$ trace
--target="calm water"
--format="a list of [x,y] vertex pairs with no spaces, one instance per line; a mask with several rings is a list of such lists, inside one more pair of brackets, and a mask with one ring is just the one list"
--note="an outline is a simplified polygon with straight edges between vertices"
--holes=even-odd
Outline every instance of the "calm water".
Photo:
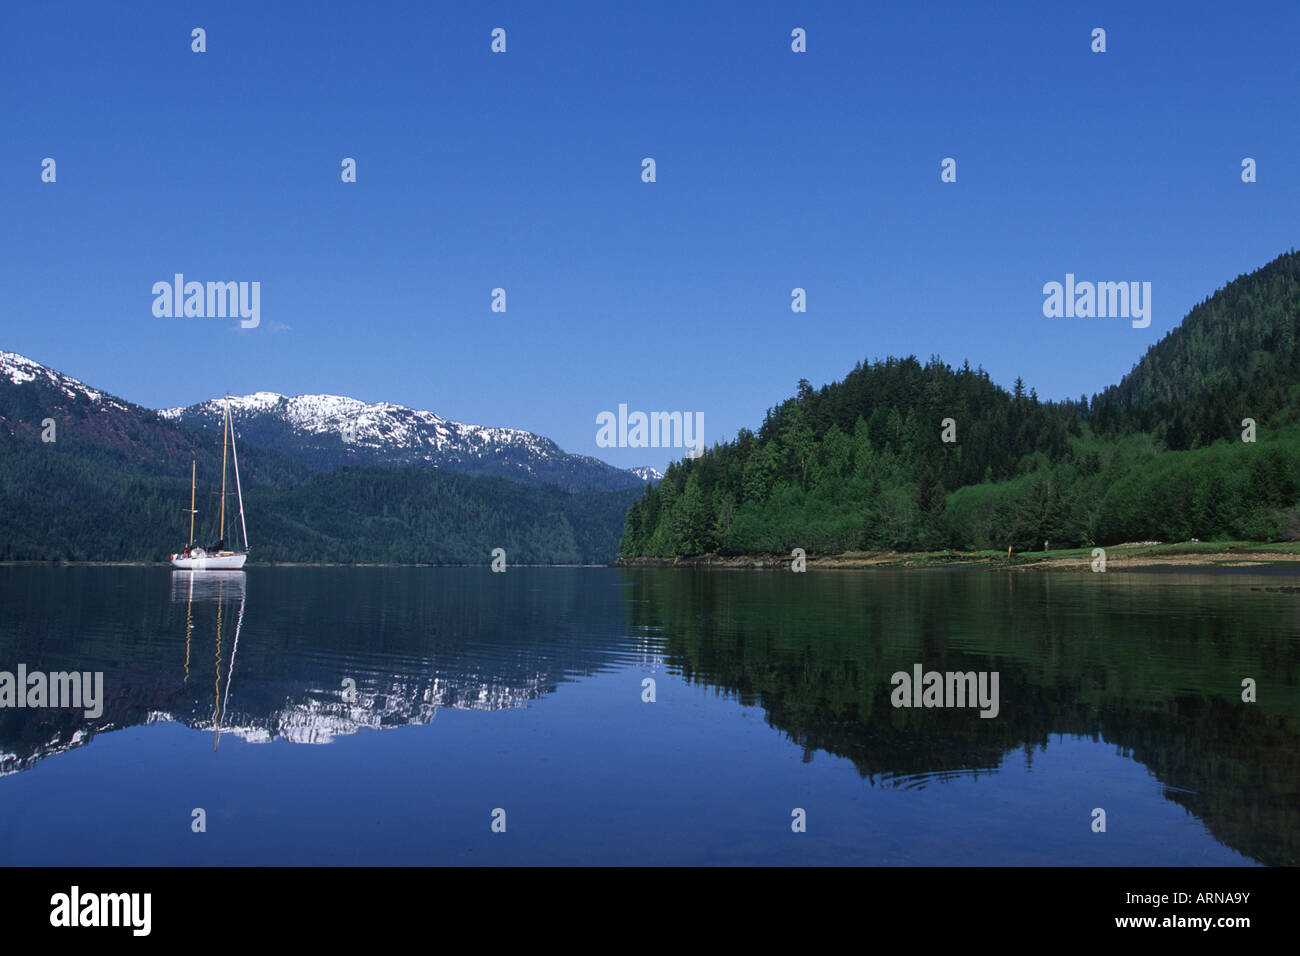
[[[1251,573],[1010,574],[979,570],[834,573],[627,571],[607,569],[256,569],[217,579],[151,568],[0,568],[0,671],[103,671],[105,706],[98,719],[72,709],[0,709],[0,863],[5,864],[1200,864],[1297,864],[1300,841],[1300,594],[1267,589],[1300,584],[1294,575]],[[893,708],[891,675],[920,663],[925,670],[998,672],[1000,713],[988,720],[971,708]],[[1258,681],[1258,702],[1240,701],[1244,677]],[[1093,808],[1106,810],[1106,832],[1092,832]],[[206,833],[191,831],[193,809],[206,811]],[[506,833],[491,832],[494,809],[505,810]],[[806,832],[792,832],[794,809],[806,812]],[[644,679],[654,679],[655,702],[642,701]]]

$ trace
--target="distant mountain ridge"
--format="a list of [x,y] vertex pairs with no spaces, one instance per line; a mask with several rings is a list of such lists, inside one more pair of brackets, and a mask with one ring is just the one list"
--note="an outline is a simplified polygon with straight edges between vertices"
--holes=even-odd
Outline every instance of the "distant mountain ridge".
[[[520,430],[478,428],[398,406],[328,396],[291,399],[265,392],[235,401],[240,468],[254,561],[472,564],[489,561],[493,548],[506,548],[511,564],[604,563],[614,558],[625,509],[648,482],[599,460],[566,454],[550,440]],[[157,561],[186,542],[192,461],[198,477],[196,541],[208,545],[219,538],[216,501],[223,457],[218,403],[159,413],[116,397],[16,353],[0,351],[0,560]],[[336,429],[342,421],[353,428],[346,443]]]
[[[427,465],[476,476],[502,477],[528,484],[554,484],[572,490],[608,491],[639,487],[663,477],[653,468],[621,469],[593,457],[566,453],[551,439],[521,429],[472,425],[449,420],[434,413],[387,402],[368,403],[351,397],[320,394],[291,397],[263,391],[231,398],[231,410],[242,442],[281,452],[317,470],[331,470],[342,465],[371,466]],[[87,415],[98,415],[100,432],[120,431],[118,445],[126,445],[142,423],[161,421],[203,429],[220,428],[223,399],[155,411],[130,403],[17,353],[0,351],[0,384],[33,385],[40,394],[13,389],[7,406],[27,412],[9,416],[0,406],[0,421],[39,435],[41,421],[53,410],[60,410],[85,424]]]
[[[592,457],[566,453],[551,439],[520,429],[471,425],[446,419],[434,413],[387,402],[370,403],[344,396],[313,394],[288,397],[271,391],[230,398],[231,415],[243,440],[278,450],[325,471],[344,465],[371,466],[428,465],[475,476],[502,477],[530,484],[555,484],[575,490],[619,490],[643,485],[654,478],[637,470],[620,469]],[[157,413],[168,420],[204,428],[220,428],[224,400],[216,398],[192,406],[163,409]]]
[[[13,454],[22,449],[57,449],[93,461],[103,471],[122,471],[122,475],[189,476],[191,460],[196,460],[200,470],[209,472],[219,466],[220,442],[216,443],[215,460],[211,441],[199,431],[162,420],[156,412],[107,393],[17,353],[0,351],[0,437],[18,442]],[[255,484],[261,480],[261,463],[274,464],[277,480],[287,477],[304,477],[312,471],[294,460],[252,451],[243,476]],[[49,424],[48,446],[43,438]]]
[[124,411],[129,410],[130,406],[113,396],[107,395],[71,377],[42,365],[18,353],[0,351],[0,375],[8,379],[11,384],[18,385],[40,381],[44,385],[57,389],[70,399],[82,397],[96,403],[101,402]]

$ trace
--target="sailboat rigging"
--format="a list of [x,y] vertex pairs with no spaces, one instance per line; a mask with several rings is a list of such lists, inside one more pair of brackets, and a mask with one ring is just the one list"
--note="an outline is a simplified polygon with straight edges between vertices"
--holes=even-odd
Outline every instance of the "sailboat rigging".
[[[219,535],[217,544],[212,550],[194,546],[196,462],[192,462],[190,522],[190,539],[186,549],[170,555],[171,566],[178,568],[198,571],[217,570],[241,570],[247,558],[248,543],[237,457],[229,405],[229,394],[225,398],[223,418],[223,445]],[[236,491],[239,509],[240,527],[243,537],[243,550],[227,550],[225,541],[226,507],[226,478],[228,453],[234,465]]]

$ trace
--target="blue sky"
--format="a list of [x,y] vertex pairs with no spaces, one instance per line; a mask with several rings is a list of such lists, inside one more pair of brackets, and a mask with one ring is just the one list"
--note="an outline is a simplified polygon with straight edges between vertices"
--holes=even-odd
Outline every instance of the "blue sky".
[[[1300,4],[1283,2],[812,4],[806,3],[91,3],[7,4],[0,16],[0,297],[0,344],[148,407],[188,404],[225,391],[329,392],[426,408],[461,421],[526,428],[619,465],[667,464],[671,449],[598,449],[595,416],[618,409],[702,411],[708,442],[753,426],[805,376],[816,385],[841,378],[860,359],[908,354],[983,365],[1004,386],[1020,375],[1046,399],[1088,395],[1117,380],[1200,299],[1297,244],[1300,203]],[[196,280],[261,282],[261,326],[243,331],[233,319],[155,318],[151,285],[178,272]],[[1122,319],[1044,318],[1042,286],[1071,272],[1082,280],[1152,282],[1153,323],[1143,330]],[[791,313],[791,288],[807,289],[808,312]],[[957,183],[940,183],[942,158],[957,159]],[[342,158],[357,159],[357,183],[340,182]],[[489,51],[493,27],[507,30],[507,53]],[[506,288],[507,313],[490,312],[492,288]],[[194,26],[207,29],[207,53],[190,52]],[[1107,30],[1107,53],[1090,52],[1092,28]],[[806,29],[808,53],[790,51],[792,28]],[[41,183],[41,160],[57,160],[57,183]],[[657,183],[640,181],[644,156],[656,158]],[[1243,184],[1240,162],[1257,160],[1258,182]]]

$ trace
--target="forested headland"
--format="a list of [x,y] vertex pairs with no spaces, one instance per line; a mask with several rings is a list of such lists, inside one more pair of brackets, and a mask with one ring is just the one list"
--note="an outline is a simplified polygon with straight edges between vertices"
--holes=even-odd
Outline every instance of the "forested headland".
[[760,427],[676,464],[629,509],[620,556],[661,558],[808,551],[912,551],[1101,546],[1136,540],[1294,540],[1300,538],[1300,408],[1300,255],[1293,251],[1230,284],[1193,308],[1181,325],[1149,349],[1127,377],[1088,400],[1044,401],[1019,378],[1010,392],[994,383],[982,368],[907,357],[860,363],[842,380],[816,389],[802,379],[793,395],[768,411]]

